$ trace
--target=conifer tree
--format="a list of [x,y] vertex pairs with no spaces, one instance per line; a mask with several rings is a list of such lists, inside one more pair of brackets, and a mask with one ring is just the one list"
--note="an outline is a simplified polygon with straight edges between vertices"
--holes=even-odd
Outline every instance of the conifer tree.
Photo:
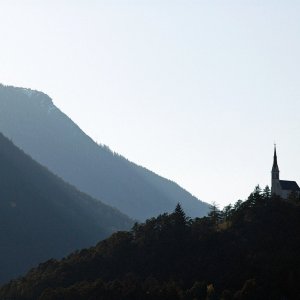
[[264,188],[263,192],[263,196],[265,200],[269,200],[271,197],[271,191],[268,185]]
[[213,202],[210,206],[210,212],[208,214],[209,217],[213,223],[214,224],[218,224],[221,219],[221,211],[220,211],[217,203],[215,202]]
[[186,225],[187,221],[187,218],[185,213],[180,204],[179,202],[176,206],[176,207],[173,214],[175,223],[177,225]]

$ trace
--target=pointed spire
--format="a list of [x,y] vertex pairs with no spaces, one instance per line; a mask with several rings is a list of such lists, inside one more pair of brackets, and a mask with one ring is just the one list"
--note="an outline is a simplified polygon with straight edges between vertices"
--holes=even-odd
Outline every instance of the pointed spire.
[[277,160],[276,145],[275,143],[274,145],[274,151],[273,166],[272,171],[279,171]]

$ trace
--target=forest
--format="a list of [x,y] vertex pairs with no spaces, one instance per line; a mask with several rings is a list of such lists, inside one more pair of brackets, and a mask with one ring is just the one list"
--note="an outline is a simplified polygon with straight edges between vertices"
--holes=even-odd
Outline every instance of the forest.
[[220,299],[224,300],[237,299],[299,299],[300,291],[299,281],[300,277],[300,202],[298,196],[292,195],[287,201],[272,195],[268,187],[262,190],[257,186],[246,201],[238,201],[233,205],[229,205],[220,210],[216,205],[212,205],[209,213],[206,217],[189,219],[178,203],[173,213],[160,215],[143,223],[136,223],[129,232],[120,231],[91,248],[78,251],[61,260],[50,260],[33,269],[24,277],[10,282],[0,289],[0,299],[31,300],[35,299],[44,300],[142,300],[205,300]]

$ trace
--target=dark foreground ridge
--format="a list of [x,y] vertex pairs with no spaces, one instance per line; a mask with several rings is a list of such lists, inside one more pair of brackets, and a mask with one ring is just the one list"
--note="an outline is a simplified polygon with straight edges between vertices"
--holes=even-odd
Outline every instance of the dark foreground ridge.
[[0,133],[0,282],[4,282],[24,273],[37,264],[50,258],[60,258],[78,249],[95,245],[100,240],[107,237],[116,231],[129,229],[133,223],[129,218],[111,207],[80,192],[70,185],[66,183],[33,160]]
[[[115,207],[132,218],[143,221],[148,218],[166,212],[172,212],[177,202],[181,202],[184,209],[189,216],[193,217],[206,215],[208,211],[208,204],[200,201],[175,183],[129,161],[123,157],[111,151],[105,146],[97,144],[88,136],[69,118],[56,107],[48,96],[43,93],[27,89],[11,87],[0,85],[0,131],[34,159],[62,178],[76,187],[80,190],[109,205]],[[101,110],[98,117],[101,118]]]
[[143,224],[136,224],[130,232],[117,232],[108,239],[101,242],[95,247],[77,252],[60,261],[52,260],[45,262],[22,278],[5,285],[0,291],[0,299],[31,300],[148,300],[165,300],[252,299],[273,299],[299,299],[300,291],[300,208],[298,199],[284,201],[278,198],[271,198],[268,188],[262,193],[258,188],[245,202],[238,201],[234,206],[226,206],[222,212],[213,206],[209,216],[192,220],[187,219],[179,204],[173,214],[165,214],[148,220]]

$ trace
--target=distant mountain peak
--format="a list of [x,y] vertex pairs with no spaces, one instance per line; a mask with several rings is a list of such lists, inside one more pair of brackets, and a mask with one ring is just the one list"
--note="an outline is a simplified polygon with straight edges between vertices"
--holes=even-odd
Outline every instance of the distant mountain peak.
[[18,146],[40,163],[56,174],[82,191],[116,208],[135,219],[142,220],[167,212],[171,212],[177,203],[180,202],[187,214],[192,217],[204,216],[208,211],[208,204],[202,202],[175,183],[131,162],[125,158],[110,151],[104,146],[96,143],[88,136],[67,116],[54,105],[51,98],[44,93],[28,89],[1,86],[0,91],[0,130]]
[[6,85],[0,84],[0,91],[4,91],[8,92],[11,91],[12,93],[17,89],[24,95],[26,96],[23,100],[27,99],[30,100],[34,100],[36,104],[39,104],[43,106],[49,106],[55,108],[56,108],[54,104],[53,105],[53,100],[46,94],[41,91],[36,90],[28,88],[21,87],[15,88],[17,87]]
[[24,94],[30,98],[31,98],[37,94],[38,92],[38,91],[26,88],[21,88],[21,90]]

